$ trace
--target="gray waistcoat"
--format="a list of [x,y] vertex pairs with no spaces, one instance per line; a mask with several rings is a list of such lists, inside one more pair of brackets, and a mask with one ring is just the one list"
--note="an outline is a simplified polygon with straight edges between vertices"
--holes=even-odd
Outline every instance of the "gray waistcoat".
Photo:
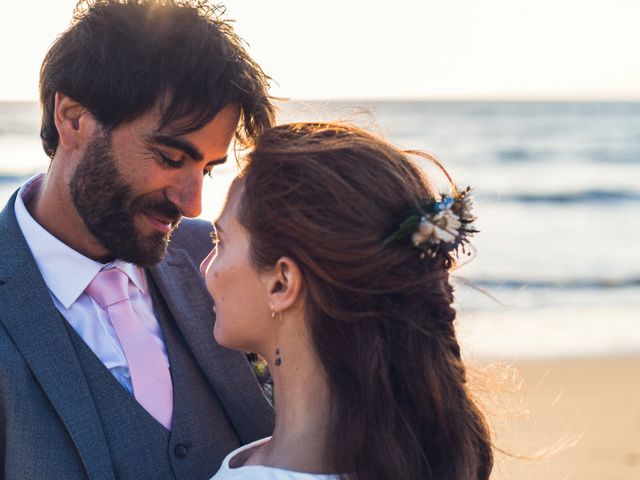
[[208,479],[216,472],[227,453],[240,446],[240,442],[215,393],[207,382],[176,327],[164,302],[159,295],[153,293],[154,302],[163,331],[169,355],[173,385],[174,405],[172,432],[168,431],[140,406],[135,400],[116,380],[72,328],[67,324],[71,339],[78,356],[104,430],[116,478],[121,479],[187,479],[191,480]]

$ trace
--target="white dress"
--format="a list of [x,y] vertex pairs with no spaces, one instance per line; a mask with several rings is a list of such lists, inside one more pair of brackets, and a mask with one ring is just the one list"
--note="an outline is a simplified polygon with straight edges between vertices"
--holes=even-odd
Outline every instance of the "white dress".
[[230,460],[239,453],[268,442],[271,437],[267,437],[236,449],[226,456],[218,472],[213,476],[211,480],[339,480],[338,475],[315,474],[300,472],[274,467],[251,465],[242,466],[235,468],[230,468],[229,465]]

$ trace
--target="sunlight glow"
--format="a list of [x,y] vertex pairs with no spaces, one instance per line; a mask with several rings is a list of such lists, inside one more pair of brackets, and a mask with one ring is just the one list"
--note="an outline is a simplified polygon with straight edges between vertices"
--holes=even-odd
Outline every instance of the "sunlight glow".
[[[636,28],[640,12],[640,2],[633,0],[542,0],[534,1],[492,0],[421,1],[399,0],[391,3],[372,0],[309,2],[282,0],[275,2],[257,2],[253,0],[228,0],[227,16],[234,19],[237,31],[249,44],[249,51],[277,83],[272,91],[275,95],[293,98],[415,98],[640,99],[640,62],[636,61],[636,49],[640,42],[640,29]],[[4,1],[0,6],[0,49],[4,73],[0,78],[0,100],[36,99],[38,70],[42,57],[55,36],[68,26],[75,0]]]

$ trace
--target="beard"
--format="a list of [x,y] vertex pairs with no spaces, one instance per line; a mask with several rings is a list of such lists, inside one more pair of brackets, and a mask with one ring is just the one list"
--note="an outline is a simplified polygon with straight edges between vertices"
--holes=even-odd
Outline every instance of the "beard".
[[[112,153],[111,134],[100,133],[91,141],[70,182],[70,194],[75,207],[90,233],[104,246],[113,257],[145,268],[153,266],[160,262],[166,253],[172,232],[177,226],[181,217],[181,212],[177,207],[163,196],[149,194],[135,197],[131,187],[118,170]],[[144,235],[135,227],[135,216],[143,212],[171,220],[172,228],[168,233],[158,232]]]

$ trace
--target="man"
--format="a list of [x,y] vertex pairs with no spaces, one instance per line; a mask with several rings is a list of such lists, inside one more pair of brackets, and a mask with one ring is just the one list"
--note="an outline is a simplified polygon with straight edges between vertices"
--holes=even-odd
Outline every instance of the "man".
[[200,215],[202,179],[224,160],[234,135],[247,142],[272,122],[273,110],[266,90],[268,78],[248,56],[228,24],[219,18],[217,9],[198,1],[103,0],[77,6],[72,26],[57,39],[46,56],[41,69],[42,141],[51,162],[48,173],[32,178],[14,194],[0,215],[0,475],[4,479],[205,479],[213,475],[228,451],[271,433],[274,416],[244,355],[225,350],[212,340],[213,306],[197,268],[211,247],[208,224],[180,219]]

